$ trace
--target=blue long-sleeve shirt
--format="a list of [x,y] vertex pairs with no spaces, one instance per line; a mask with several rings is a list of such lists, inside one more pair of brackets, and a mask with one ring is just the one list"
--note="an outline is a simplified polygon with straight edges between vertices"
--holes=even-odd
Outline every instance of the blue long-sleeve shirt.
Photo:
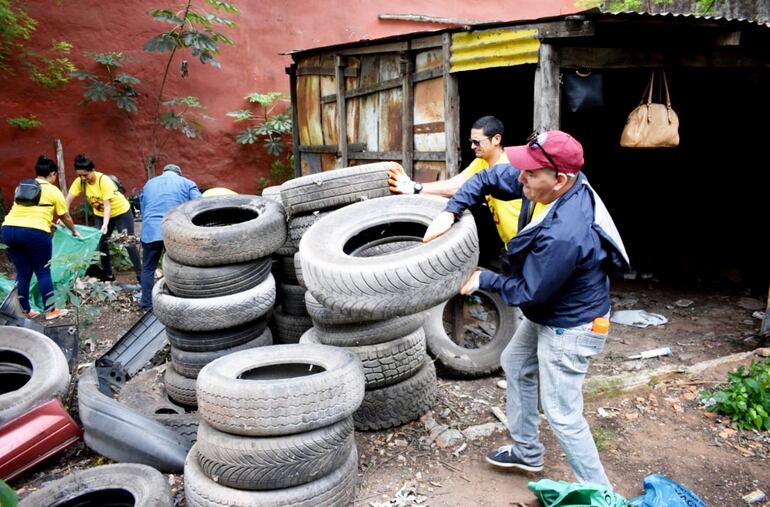
[[201,193],[194,182],[171,171],[166,171],[161,175],[150,179],[143,188],[140,198],[140,202],[142,218],[142,227],[140,239],[143,243],[149,243],[157,241],[162,241],[161,222],[163,218],[168,211],[185,202],[195,199],[201,198]]
[[631,268],[621,239],[607,210],[582,173],[578,173],[576,180],[571,188],[551,205],[543,216],[526,225],[529,208],[532,204],[523,195],[523,186],[518,180],[519,170],[508,164],[501,164],[479,173],[465,183],[449,202],[445,210],[457,215],[487,194],[502,200],[524,198],[519,225],[519,234],[508,242],[507,247],[511,270],[508,276],[486,271],[481,273],[479,284],[481,289],[499,292],[504,301],[510,305],[519,306],[526,317],[539,324],[567,328],[589,323],[595,318],[607,314],[610,306],[608,273],[612,271],[622,272]]

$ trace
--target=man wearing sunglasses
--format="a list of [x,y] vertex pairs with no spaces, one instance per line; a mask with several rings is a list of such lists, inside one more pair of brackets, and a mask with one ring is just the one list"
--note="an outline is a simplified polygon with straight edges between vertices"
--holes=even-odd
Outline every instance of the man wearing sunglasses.
[[[477,175],[462,186],[427,230],[423,242],[431,241],[446,232],[466,208],[490,194],[499,199],[523,198],[518,234],[507,245],[511,273],[503,275],[487,271],[473,273],[460,292],[465,295],[480,289],[499,292],[507,304],[520,307],[525,317],[501,356],[501,363],[507,379],[507,413],[512,443],[487,454],[487,461],[499,467],[538,471],[543,468],[544,448],[539,438],[537,395],[539,382],[542,407],[578,481],[595,483],[612,488],[603,468],[583,411],[582,384],[591,358],[602,351],[607,334],[592,333],[592,320],[608,316],[610,308],[609,273],[629,271],[630,265],[621,238],[606,208],[583,174],[583,148],[572,136],[560,131],[550,131],[531,137],[526,145],[505,148],[510,164],[498,165]],[[529,211],[535,202],[544,205],[545,212],[531,219]]]
[[[493,116],[482,116],[472,125],[469,142],[477,157],[461,173],[447,180],[421,184],[410,179],[400,166],[388,170],[390,189],[393,193],[414,194],[419,193],[452,197],[459,188],[476,174],[495,165],[509,163],[502,145],[504,126],[500,120]],[[503,246],[507,244],[517,233],[522,200],[518,199],[510,201],[496,199],[490,195],[486,195],[485,199]],[[501,245],[497,243],[493,257],[496,259]],[[542,205],[535,209],[537,215],[542,209]]]

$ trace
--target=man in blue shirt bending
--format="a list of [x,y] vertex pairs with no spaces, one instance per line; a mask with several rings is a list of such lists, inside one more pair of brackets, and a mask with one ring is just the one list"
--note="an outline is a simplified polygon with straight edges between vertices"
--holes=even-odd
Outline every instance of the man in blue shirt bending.
[[[512,443],[487,454],[487,461],[496,466],[531,471],[542,471],[544,451],[538,432],[537,388],[539,382],[542,407],[578,481],[594,483],[613,489],[603,468],[583,410],[582,384],[591,358],[602,351],[607,332],[593,332],[593,319],[608,316],[610,308],[609,273],[628,271],[629,263],[622,241],[606,208],[581,171],[584,162],[582,145],[571,136],[561,131],[549,131],[530,138],[528,144],[504,149],[511,164],[499,164],[477,174],[463,185],[428,228],[423,241],[430,241],[446,232],[465,209],[488,194],[500,200],[523,198],[518,234],[507,243],[507,251],[510,263],[510,275],[476,270],[460,291],[463,295],[479,289],[498,292],[507,304],[520,307],[525,317],[501,356],[501,363],[507,379],[507,416]],[[533,218],[531,211],[536,203],[544,204],[545,210]]]
[[201,193],[194,182],[181,176],[181,168],[174,164],[169,164],[164,167],[162,175],[150,179],[143,188],[140,198],[140,205],[142,220],[142,228],[140,237],[143,252],[141,278],[141,308],[145,311],[152,311],[152,291],[155,271],[164,248],[161,226],[162,219],[168,211],[185,202],[195,199],[201,198]]

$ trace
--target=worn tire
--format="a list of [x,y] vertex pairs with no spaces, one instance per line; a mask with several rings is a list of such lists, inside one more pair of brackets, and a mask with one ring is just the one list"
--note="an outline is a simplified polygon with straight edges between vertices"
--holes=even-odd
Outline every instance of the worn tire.
[[297,252],[301,238],[308,229],[316,222],[330,212],[314,212],[306,215],[295,216],[288,220],[287,229],[287,238],[285,242],[276,252],[278,255],[292,256]]
[[181,350],[196,352],[204,352],[234,347],[255,339],[263,333],[267,324],[266,316],[262,316],[253,321],[245,323],[235,327],[219,330],[198,332],[190,331],[184,331],[166,327],[166,335],[171,346]]
[[73,472],[58,480],[51,482],[21,500],[19,507],[47,507],[55,505],[131,505],[153,507],[170,507],[174,504],[168,482],[160,472],[149,466],[140,464],[110,464]]
[[272,186],[265,187],[262,191],[261,196],[267,199],[273,200],[279,203],[282,203],[280,195],[280,185],[276,185]]
[[272,314],[275,333],[275,344],[294,344],[298,343],[303,333],[312,327],[313,323],[309,316],[300,316],[290,315],[282,312],[282,307],[278,307]]
[[[197,398],[200,416],[212,426],[227,433],[251,436],[281,435],[306,431],[328,425],[347,417],[360,405],[364,391],[364,377],[362,367],[357,357],[348,351],[321,345],[292,344],[257,348],[220,358],[202,368],[197,380]],[[321,368],[318,373],[308,373],[308,366]]]
[[185,331],[206,331],[224,329],[255,320],[268,312],[274,306],[276,295],[275,281],[272,275],[268,275],[264,281],[258,285],[240,293],[217,297],[193,299],[175,297],[169,292],[162,277],[153,287],[153,311],[157,318],[166,326]]
[[[61,349],[49,338],[41,333],[29,329],[10,326],[0,326],[0,354],[3,362],[9,364],[4,368],[5,374],[0,375],[0,426],[5,422],[26,412],[37,405],[54,398],[60,398],[68,391],[70,376],[67,361]],[[26,374],[31,368],[31,375]]]
[[316,335],[321,343],[327,345],[349,347],[372,345],[400,338],[421,328],[425,317],[425,313],[420,313],[377,321],[354,324],[329,325],[315,322]]
[[190,201],[173,209],[164,217],[161,227],[168,256],[180,263],[190,266],[211,266],[246,262],[270,255],[286,241],[286,216],[282,205],[272,200],[257,196],[241,195],[228,195]]
[[186,500],[190,507],[231,507],[235,506],[270,507],[336,507],[350,505],[354,502],[357,467],[357,451],[354,445],[343,464],[338,468],[329,474],[309,483],[284,489],[261,491],[247,491],[235,489],[218,484],[204,474],[199,464],[197,447],[193,447],[185,464],[184,483]]
[[[371,345],[344,347],[359,357],[363,366],[367,390],[375,389],[400,382],[413,375],[421,368],[426,356],[425,336],[422,328],[418,329],[407,335],[400,338],[381,343]],[[311,328],[302,337],[299,343],[319,343],[317,328]]]
[[391,195],[388,184],[387,169],[399,165],[394,162],[378,162],[339,169],[301,177],[284,182],[281,186],[281,198],[287,214],[290,218],[299,215],[311,213],[316,211],[339,208],[358,201]]
[[305,305],[308,313],[316,325],[338,325],[355,324],[369,322],[376,322],[376,319],[354,316],[339,312],[322,305],[309,291],[305,291]]
[[254,438],[228,434],[215,429],[204,422],[200,424],[197,445],[200,467],[207,477],[214,478],[218,484],[242,490],[272,490],[292,487],[313,481],[331,473],[344,463],[355,444],[352,418],[348,417],[336,423],[312,431],[277,437]]
[[302,238],[299,251],[305,286],[321,304],[334,310],[354,316],[381,319],[423,311],[434,306],[456,294],[475,269],[478,261],[478,238],[472,215],[468,211],[442,236],[430,242],[411,249],[374,257],[354,257],[345,253],[372,242],[373,237],[416,235],[421,233],[446,206],[446,200],[435,196],[400,195],[357,203],[335,211],[317,222]]
[[186,377],[177,372],[171,363],[167,363],[167,365],[164,376],[164,383],[166,391],[170,399],[185,406],[193,407],[197,407],[196,388],[196,379]]
[[303,316],[308,316],[307,309],[305,303],[305,297],[306,289],[300,285],[279,283],[278,288],[278,299],[284,312],[288,315]]
[[175,371],[184,376],[190,378],[197,378],[200,371],[205,365],[220,357],[233,353],[254,348],[272,345],[273,339],[270,329],[266,328],[261,335],[250,341],[230,348],[215,350],[204,352],[193,352],[177,349],[172,346],[170,352],[171,362]]
[[399,426],[418,418],[427,412],[432,406],[435,401],[437,389],[435,366],[430,359],[426,359],[421,369],[413,376],[399,383],[383,387],[379,389],[367,390],[360,408],[353,414],[356,429],[361,431],[386,429]]
[[264,281],[270,271],[272,261],[269,256],[245,263],[206,267],[189,266],[178,263],[166,254],[163,261],[163,274],[169,291],[176,296],[187,298],[196,298],[215,297],[238,293],[249,289]]
[[[510,341],[520,323],[521,312],[518,308],[507,305],[498,294],[485,291],[478,291],[474,294],[484,298],[492,304],[498,317],[496,328],[488,343],[478,348],[466,348],[454,342],[448,335],[443,324],[443,315],[447,306],[450,302],[445,302],[428,311],[424,326],[429,351],[441,364],[444,370],[455,375],[473,377],[489,375],[499,370],[501,354]],[[454,296],[459,299],[465,296]]]

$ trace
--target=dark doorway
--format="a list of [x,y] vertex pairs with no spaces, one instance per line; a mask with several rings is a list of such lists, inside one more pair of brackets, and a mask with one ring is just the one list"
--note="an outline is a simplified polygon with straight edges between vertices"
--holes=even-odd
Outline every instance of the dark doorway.
[[680,146],[672,149],[643,150],[620,148],[619,139],[628,113],[637,105],[650,74],[650,69],[604,70],[604,107],[571,114],[562,107],[561,126],[584,144],[586,164],[584,172],[611,212],[622,235],[632,262],[637,271],[652,274],[659,279],[711,286],[728,284],[751,288],[757,294],[765,293],[769,279],[766,249],[762,244],[762,233],[767,230],[767,202],[770,179],[766,157],[766,127],[751,127],[770,113],[770,100],[766,91],[770,84],[770,70],[733,68],[675,68],[667,70],[673,106],[680,119]]

